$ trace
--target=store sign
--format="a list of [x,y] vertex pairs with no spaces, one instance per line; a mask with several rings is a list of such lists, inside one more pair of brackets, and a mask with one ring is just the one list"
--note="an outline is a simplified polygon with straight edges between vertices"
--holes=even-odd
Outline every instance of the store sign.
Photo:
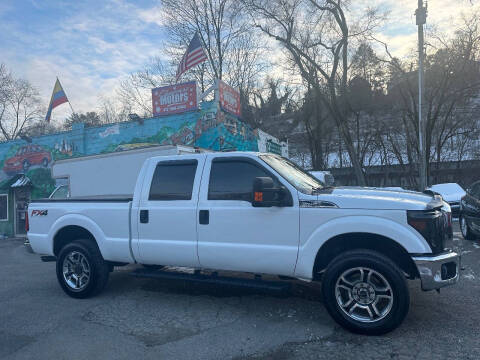
[[220,80],[218,80],[219,97],[220,105],[224,110],[236,116],[240,117],[241,113],[240,98],[240,93],[232,87]]
[[153,116],[160,116],[184,112],[198,109],[198,101],[197,86],[195,81],[179,84],[178,84],[152,89],[152,96]]

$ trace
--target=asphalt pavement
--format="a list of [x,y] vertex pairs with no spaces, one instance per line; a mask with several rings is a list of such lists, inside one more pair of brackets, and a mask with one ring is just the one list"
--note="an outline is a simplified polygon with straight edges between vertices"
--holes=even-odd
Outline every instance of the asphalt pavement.
[[38,255],[30,253],[20,240],[0,240],[0,270],[3,276],[0,288],[0,359],[279,359],[480,359],[480,242],[464,241],[456,225],[452,246],[462,253],[462,270],[459,284],[437,292],[421,292],[418,281],[410,281],[411,303],[409,315],[398,329],[386,335],[377,337],[354,335],[342,329],[331,320],[321,302],[318,286],[295,281],[290,291],[282,292],[236,288],[223,285],[193,284],[187,282],[134,278],[129,274],[135,266],[116,268],[105,291],[95,298],[80,300],[70,298],[63,293],[56,281],[54,263],[42,263]]

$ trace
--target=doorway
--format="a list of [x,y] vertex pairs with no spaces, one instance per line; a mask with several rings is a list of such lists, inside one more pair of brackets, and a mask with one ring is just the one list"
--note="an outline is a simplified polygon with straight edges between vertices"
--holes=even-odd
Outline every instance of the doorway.
[[26,237],[26,230],[25,228],[27,212],[28,204],[30,200],[30,187],[20,187],[14,189],[14,193],[15,225],[15,236],[20,237]]

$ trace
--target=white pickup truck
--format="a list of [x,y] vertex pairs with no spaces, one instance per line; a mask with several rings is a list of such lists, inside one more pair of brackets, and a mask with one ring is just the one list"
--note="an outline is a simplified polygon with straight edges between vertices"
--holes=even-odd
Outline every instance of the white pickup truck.
[[396,328],[407,315],[410,300],[406,279],[420,278],[422,290],[432,290],[456,283],[459,277],[459,255],[445,248],[450,218],[442,209],[442,197],[419,193],[387,191],[379,189],[354,187],[327,187],[289,161],[274,154],[231,152],[152,157],[146,160],[139,174],[132,198],[80,198],[35,200],[28,207],[29,222],[28,237],[34,252],[55,257],[58,281],[65,292],[74,298],[84,298],[96,294],[103,289],[114,266],[135,262],[149,266],[172,266],[291,277],[306,281],[321,281],[323,301],[328,311],[337,322],[351,331],[370,334],[381,334]]

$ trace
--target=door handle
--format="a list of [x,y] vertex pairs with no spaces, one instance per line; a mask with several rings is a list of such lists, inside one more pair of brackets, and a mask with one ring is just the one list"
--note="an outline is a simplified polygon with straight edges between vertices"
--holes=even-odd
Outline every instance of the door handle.
[[140,210],[140,223],[148,223],[149,221],[149,211],[147,210]]
[[200,210],[199,213],[199,223],[205,225],[209,224],[209,210]]

